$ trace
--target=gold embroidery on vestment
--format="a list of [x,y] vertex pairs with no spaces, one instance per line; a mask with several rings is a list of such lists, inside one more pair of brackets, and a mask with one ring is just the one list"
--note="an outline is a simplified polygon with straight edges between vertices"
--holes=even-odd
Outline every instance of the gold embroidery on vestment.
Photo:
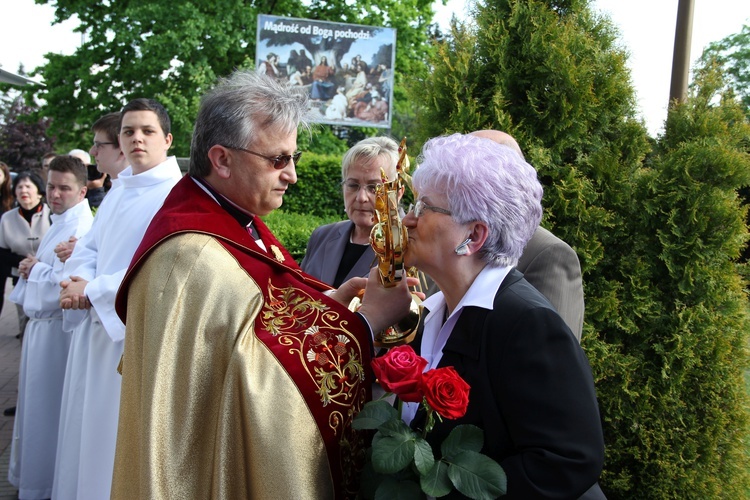
[[351,487],[357,483],[358,464],[363,463],[365,451],[363,435],[352,427],[353,418],[362,408],[366,399],[365,376],[360,355],[362,348],[353,333],[346,328],[348,321],[342,319],[339,313],[330,309],[322,300],[315,299],[303,290],[291,286],[280,288],[273,285],[269,278],[268,285],[268,300],[264,303],[260,318],[261,326],[279,340],[279,345],[289,346],[289,354],[296,356],[308,375],[317,387],[316,391],[324,407],[336,405],[336,409],[331,408],[327,424],[338,439],[341,469],[346,492],[353,494]]
[[345,328],[346,322],[341,320],[338,312],[332,310],[320,300],[314,299],[304,291],[294,287],[279,288],[274,286],[269,279],[268,286],[269,301],[264,304],[261,319],[262,326],[273,335],[278,337],[280,345],[290,346],[289,353],[298,355],[300,363],[317,386],[317,392],[324,407],[331,403],[339,405],[351,405],[357,398],[356,390],[359,384],[364,383],[364,371],[360,356],[361,349],[351,331]]

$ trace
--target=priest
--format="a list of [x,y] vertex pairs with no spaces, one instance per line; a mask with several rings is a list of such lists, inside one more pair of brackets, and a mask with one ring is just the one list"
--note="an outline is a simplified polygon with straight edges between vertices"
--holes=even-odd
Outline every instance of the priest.
[[[203,98],[193,134],[189,174],[176,185],[150,225],[119,290],[116,310],[126,323],[121,404],[112,495],[114,499],[149,498],[346,498],[354,495],[365,448],[364,437],[352,429],[352,419],[370,397],[371,331],[379,331],[407,314],[411,298],[404,279],[401,286],[385,290],[375,274],[346,282],[337,290],[302,272],[291,256],[259,218],[281,206],[285,192],[297,179],[297,129],[306,124],[307,95],[256,72],[239,71],[223,81]],[[359,314],[351,313],[345,305],[366,283],[366,291]]]

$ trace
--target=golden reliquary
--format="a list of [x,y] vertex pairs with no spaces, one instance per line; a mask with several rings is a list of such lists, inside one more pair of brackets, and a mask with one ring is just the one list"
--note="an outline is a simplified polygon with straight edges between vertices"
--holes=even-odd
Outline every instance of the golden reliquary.
[[[410,163],[407,155],[406,138],[399,145],[399,159],[396,167],[398,176],[390,182],[381,168],[382,184],[377,187],[375,204],[376,222],[371,232],[370,243],[378,258],[378,268],[381,281],[385,287],[395,286],[402,280],[404,266],[403,258],[408,242],[408,236],[399,211],[399,194],[406,186],[413,192],[409,172]],[[375,334],[375,347],[392,347],[411,342],[416,334],[422,315],[422,300],[412,292],[412,302],[409,315],[397,324]],[[407,269],[407,276],[419,277],[420,273],[415,268]]]

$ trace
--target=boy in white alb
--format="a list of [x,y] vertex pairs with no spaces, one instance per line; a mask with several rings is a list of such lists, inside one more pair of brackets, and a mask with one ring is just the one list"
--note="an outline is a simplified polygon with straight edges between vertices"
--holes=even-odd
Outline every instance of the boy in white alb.
[[8,479],[19,491],[18,498],[34,500],[50,498],[52,490],[62,390],[71,334],[63,331],[63,312],[59,304],[59,283],[63,277],[63,263],[56,257],[54,249],[58,242],[80,237],[90,229],[93,219],[86,197],[87,168],[79,158],[64,155],[55,157],[49,165],[47,180],[47,199],[51,209],[51,226],[43,238],[35,255],[29,255],[19,263],[20,280],[10,296],[10,300],[22,306],[29,320],[26,326],[20,366],[17,409],[15,418]]
[[70,278],[61,282],[60,306],[66,309],[64,327],[73,328],[73,340],[67,367],[61,414],[53,493],[52,498],[101,499],[110,495],[119,407],[121,378],[116,369],[122,356],[125,327],[113,309],[115,296],[130,261],[154,215],[181,175],[176,159],[166,155],[172,141],[169,118],[164,107],[152,99],[135,99],[126,105],[121,112],[119,143],[130,166],[119,174],[119,186],[109,192],[98,211],[91,231],[76,243],[72,256],[65,262],[65,276]]

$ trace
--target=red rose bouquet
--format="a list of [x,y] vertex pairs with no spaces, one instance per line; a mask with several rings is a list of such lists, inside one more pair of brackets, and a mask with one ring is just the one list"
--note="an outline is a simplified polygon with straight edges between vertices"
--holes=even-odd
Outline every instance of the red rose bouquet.
[[[455,489],[467,497],[478,499],[495,498],[505,493],[507,485],[506,477],[502,468],[490,458],[480,453],[484,440],[483,431],[474,425],[458,425],[440,445],[440,459],[436,460],[432,448],[425,438],[433,427],[436,419],[457,419],[465,415],[468,405],[470,387],[452,367],[436,368],[423,373],[428,361],[416,354],[409,345],[392,348],[386,355],[373,360],[372,366],[381,386],[388,392],[383,398],[367,403],[354,420],[353,426],[357,429],[376,429],[363,474],[360,494],[365,498],[385,499],[438,497],[446,495]],[[400,410],[402,401],[421,403],[428,417],[421,435],[414,431],[401,419]],[[386,399],[391,393],[399,397],[398,409],[394,408]]]

